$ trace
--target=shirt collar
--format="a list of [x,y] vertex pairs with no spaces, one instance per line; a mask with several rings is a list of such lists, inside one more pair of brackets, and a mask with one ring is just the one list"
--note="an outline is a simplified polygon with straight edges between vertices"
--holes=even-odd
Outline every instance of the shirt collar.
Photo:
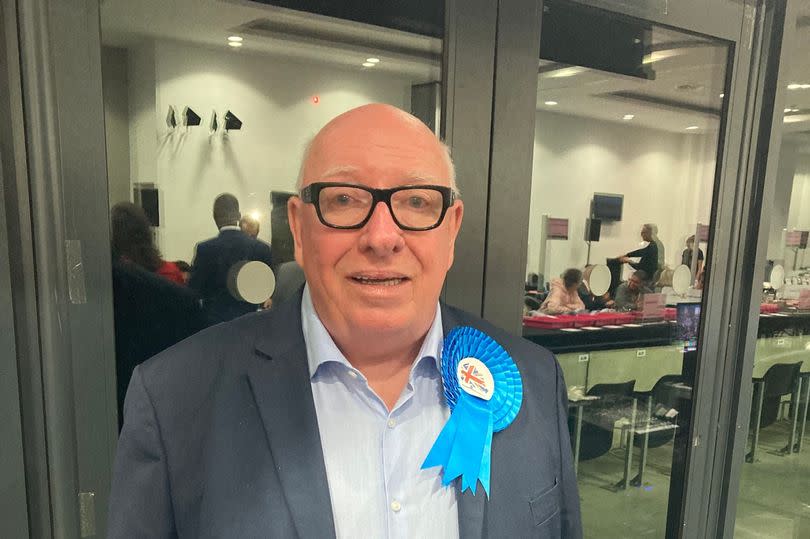
[[[342,364],[350,369],[355,370],[339,349],[319,318],[314,308],[309,290],[308,283],[304,288],[301,306],[302,326],[304,338],[306,345],[310,375],[312,379],[320,367],[325,363],[334,362]],[[443,344],[443,328],[440,308],[437,302],[435,317],[415,359],[413,369],[425,358],[431,358],[437,370],[441,373],[441,352]]]
[[219,228],[220,232],[228,230],[241,231],[241,228],[237,225],[226,225]]

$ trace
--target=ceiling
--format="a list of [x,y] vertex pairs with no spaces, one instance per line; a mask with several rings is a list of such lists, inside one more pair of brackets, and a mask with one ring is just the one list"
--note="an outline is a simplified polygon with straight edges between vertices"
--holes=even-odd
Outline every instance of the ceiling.
[[[413,84],[441,79],[441,39],[242,0],[103,0],[101,8],[102,41],[105,45],[129,48],[150,39],[169,39],[229,50],[234,54],[254,54],[271,55],[364,71],[374,70],[409,79]],[[678,133],[717,133],[723,102],[727,49],[725,44],[653,25],[651,47],[647,60],[655,72],[654,81],[539,60],[537,109],[647,127]],[[805,60],[810,50],[810,7],[809,3],[800,13],[793,53],[790,60],[790,81],[810,84],[810,63]],[[810,89],[786,91],[786,106],[799,111],[786,114],[785,130],[790,133],[810,131]],[[244,36],[243,46],[236,49],[227,46],[227,37],[234,34]],[[373,68],[362,67],[362,62],[373,55],[382,61]],[[550,100],[557,105],[545,105]]]
[[[441,40],[420,35],[240,0],[104,0],[101,7],[102,42],[106,45],[128,48],[149,39],[168,39],[230,50],[234,54],[259,54],[279,56],[354,69],[359,72],[370,69],[408,78],[414,83],[440,80]],[[237,49],[228,47],[226,38],[234,33],[244,37],[243,46]],[[367,57],[380,58],[380,63],[371,69],[361,65]]]

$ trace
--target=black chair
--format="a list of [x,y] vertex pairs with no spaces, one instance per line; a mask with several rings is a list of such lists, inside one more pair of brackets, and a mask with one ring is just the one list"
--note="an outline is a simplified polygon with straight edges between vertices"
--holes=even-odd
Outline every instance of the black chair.
[[[583,421],[580,437],[580,450],[579,461],[594,459],[605,454],[611,449],[613,441],[613,426],[616,420],[616,410],[625,408],[632,402],[635,379],[626,382],[607,384],[596,384],[587,391],[587,396],[597,396],[601,398],[586,406],[583,412]],[[569,432],[573,433],[575,426],[575,419],[574,415],[569,415]]]
[[[683,381],[683,376],[679,374],[677,375],[667,375],[663,376],[658,380],[650,391],[635,393],[641,402],[646,403],[650,398],[653,412],[659,405],[664,407],[669,410],[677,407],[677,399],[671,387],[671,384]],[[648,448],[654,448],[659,447],[673,440],[674,436],[674,431],[669,431],[653,432],[649,434],[648,441]],[[643,444],[643,439],[634,436],[634,445],[641,448]],[[672,423],[676,422],[673,418]]]
[[[782,399],[785,395],[791,395],[792,413],[795,423],[798,407],[794,401],[798,377],[803,362],[788,364],[776,364],[770,367],[762,378],[753,380],[757,389],[751,415],[751,427],[753,434],[752,450],[746,457],[746,462],[754,462],[759,440],[759,435],[761,428],[769,426],[777,421],[779,410]],[[788,446],[781,451],[786,454],[791,453],[794,440],[795,424]]]

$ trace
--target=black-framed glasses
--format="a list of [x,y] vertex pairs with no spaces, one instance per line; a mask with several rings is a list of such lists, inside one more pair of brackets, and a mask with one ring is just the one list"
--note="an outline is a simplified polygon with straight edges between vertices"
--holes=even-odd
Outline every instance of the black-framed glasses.
[[385,202],[395,223],[403,230],[414,231],[423,231],[435,228],[441,224],[448,208],[453,205],[458,196],[450,187],[431,185],[411,185],[385,189],[378,189],[346,183],[316,182],[301,189],[300,196],[304,202],[314,204],[320,221],[326,226],[339,229],[360,229],[369,221],[378,202]]

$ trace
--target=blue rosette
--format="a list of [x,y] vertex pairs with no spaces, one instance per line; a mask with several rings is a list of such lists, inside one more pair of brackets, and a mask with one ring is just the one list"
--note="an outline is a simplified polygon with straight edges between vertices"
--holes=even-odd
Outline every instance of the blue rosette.
[[438,466],[443,468],[442,482],[445,486],[461,476],[461,491],[469,488],[474,495],[479,481],[489,497],[491,448],[493,433],[505,429],[516,417],[520,409],[523,391],[520,374],[512,358],[497,342],[486,334],[472,327],[460,326],[451,331],[445,338],[441,358],[444,393],[451,414],[422,465],[423,469]]

